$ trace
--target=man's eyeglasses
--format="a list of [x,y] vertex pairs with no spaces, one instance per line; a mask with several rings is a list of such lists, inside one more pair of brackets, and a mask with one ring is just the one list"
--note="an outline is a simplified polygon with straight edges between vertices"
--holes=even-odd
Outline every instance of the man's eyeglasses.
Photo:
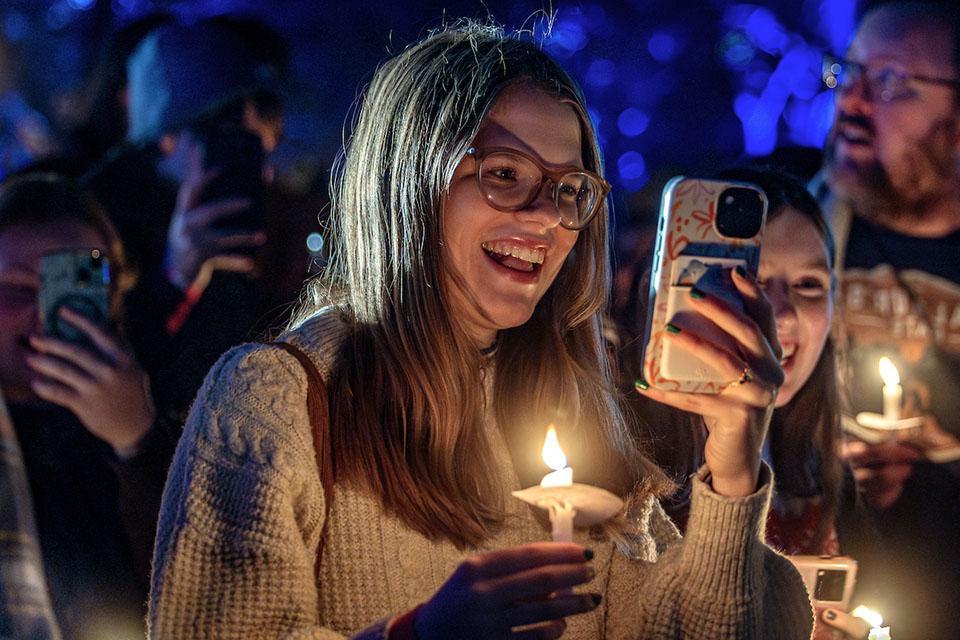
[[472,147],[466,151],[477,159],[476,177],[481,192],[491,206],[501,211],[514,212],[523,209],[536,199],[546,181],[550,181],[552,198],[560,215],[560,225],[572,231],[585,228],[599,211],[611,187],[603,178],[587,170],[573,167],[552,171],[547,169],[537,160],[517,150],[498,147],[479,149]]
[[887,102],[914,97],[916,93],[915,83],[926,83],[960,89],[960,81],[952,79],[938,78],[917,74],[909,74],[888,66],[873,70],[862,64],[829,55],[823,55],[822,78],[827,87],[834,89],[850,89],[862,79],[866,82],[867,94],[871,100]]

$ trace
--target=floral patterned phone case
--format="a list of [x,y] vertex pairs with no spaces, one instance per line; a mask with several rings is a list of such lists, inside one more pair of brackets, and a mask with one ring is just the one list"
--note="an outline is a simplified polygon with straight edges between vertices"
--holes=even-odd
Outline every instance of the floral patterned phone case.
[[[717,394],[729,383],[713,367],[663,339],[666,324],[684,315],[684,325],[702,337],[723,345],[730,342],[729,337],[707,318],[691,309],[688,294],[694,285],[706,294],[725,298],[733,305],[743,305],[730,276],[731,270],[739,266],[755,276],[758,268],[763,224],[766,216],[767,198],[760,189],[751,184],[677,177],[667,183],[663,191],[647,308],[647,321],[644,339],[643,376],[648,383],[660,389],[696,393]],[[740,236],[747,230],[749,237],[735,237],[720,231],[739,223],[735,215],[731,217],[731,197],[745,199],[755,198],[754,211],[740,216],[759,217],[736,230]],[[722,207],[722,224],[718,225],[718,210]]]

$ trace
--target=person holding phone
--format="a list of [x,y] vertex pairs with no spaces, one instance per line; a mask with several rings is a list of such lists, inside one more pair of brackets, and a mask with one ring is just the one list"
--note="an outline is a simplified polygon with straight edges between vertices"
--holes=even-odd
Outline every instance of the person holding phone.
[[[689,536],[682,541],[656,500],[664,488],[663,475],[630,443],[601,334],[601,316],[609,291],[607,184],[603,178],[597,136],[578,86],[535,44],[487,25],[466,22],[435,32],[381,65],[372,80],[337,176],[332,219],[333,262],[279,344],[249,344],[233,349],[212,369],[187,421],[168,480],[158,530],[149,618],[150,637],[471,639],[504,638],[809,638],[813,617],[800,577],[788,562],[761,543],[758,534],[771,487],[770,471],[760,462],[760,443],[780,376],[770,305],[754,281],[740,282],[749,312],[729,319],[755,350],[756,384],[744,385],[710,442],[715,454],[696,478]],[[540,482],[546,470],[538,454],[551,421],[579,481],[604,487],[629,501],[626,510],[599,531],[576,530],[573,542],[551,542],[546,520],[509,493]]]
[[902,640],[960,637],[960,589],[955,588],[960,569],[960,356],[960,259],[960,135],[960,8],[956,3],[901,1],[866,3],[849,48],[825,57],[823,78],[834,94],[833,122],[824,146],[824,166],[810,186],[827,213],[838,240],[837,264],[840,287],[838,306],[846,327],[846,349],[852,374],[849,378],[850,415],[881,408],[883,383],[878,361],[885,356],[897,367],[903,390],[903,417],[922,417],[922,427],[900,433],[896,439],[878,442],[850,439],[842,450],[874,514],[887,549],[873,559],[883,569],[876,582],[880,585],[898,585],[878,607],[892,620],[895,637]]
[[[283,139],[284,102],[281,86],[289,52],[283,37],[258,20],[223,15],[184,23],[178,20],[165,21],[147,34],[127,59],[129,129],[126,144],[113,149],[83,182],[104,206],[121,236],[130,262],[139,276],[126,296],[125,319],[136,354],[154,382],[154,401],[165,419],[183,421],[207,371],[228,348],[247,340],[269,310],[265,302],[286,294],[282,302],[293,302],[297,290],[275,291],[279,269],[267,264],[265,250],[285,238],[288,221],[272,222],[279,214],[267,205],[268,156]],[[306,273],[308,257],[303,253],[300,275]],[[292,257],[290,270],[298,269]]]
[[[32,496],[44,565],[54,610],[65,638],[83,638],[108,630],[112,639],[142,637],[149,564],[159,500],[174,442],[163,427],[157,427],[146,376],[110,322],[78,312],[78,308],[110,307],[114,319],[124,282],[122,249],[104,213],[71,180],[50,174],[26,174],[8,179],[0,187],[0,382],[23,454]],[[76,281],[58,281],[66,271],[44,272],[42,265],[94,252],[102,265],[111,264],[110,292]],[[89,305],[50,307],[73,340],[45,333],[38,302],[42,286],[83,296],[110,295],[106,301],[88,300]]]
[[[721,172],[720,178],[754,184],[763,190],[770,205],[759,264],[758,283],[772,304],[785,379],[776,397],[769,433],[763,442],[763,457],[775,472],[777,483],[767,520],[765,535],[770,546],[785,554],[811,556],[849,554],[866,544],[873,530],[856,494],[851,471],[840,461],[840,424],[841,408],[837,358],[832,334],[835,287],[833,238],[819,205],[799,181],[775,170],[763,168],[739,168]],[[703,410],[718,399],[695,395],[681,395],[640,388],[640,392],[663,406],[642,403],[637,407],[648,430],[642,437],[652,444],[654,458],[680,480],[695,472],[708,453],[706,443],[714,414]],[[831,628],[849,628],[850,638],[867,635],[838,607],[824,607],[815,637],[830,638]],[[703,317],[715,318],[717,310],[730,308],[729,300],[694,289],[688,292],[690,305]],[[685,485],[668,503],[671,514],[682,528],[688,515],[690,487]],[[640,368],[628,358],[625,367],[628,374]]]

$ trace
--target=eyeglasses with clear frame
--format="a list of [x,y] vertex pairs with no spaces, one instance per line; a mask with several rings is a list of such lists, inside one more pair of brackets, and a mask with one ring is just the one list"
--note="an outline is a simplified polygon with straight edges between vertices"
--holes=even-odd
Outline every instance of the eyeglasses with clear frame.
[[548,180],[551,184],[551,195],[560,217],[560,225],[569,230],[579,230],[585,228],[601,209],[604,199],[611,189],[610,184],[598,175],[582,168],[568,167],[556,170],[549,170],[533,157],[514,149],[501,147],[492,147],[481,149],[470,147],[466,153],[476,159],[476,178],[482,195],[493,208],[506,212],[514,212],[525,208],[537,198]]
[[850,89],[862,78],[866,81],[867,94],[872,101],[878,100],[887,103],[914,97],[917,93],[914,83],[932,84],[956,89],[960,88],[960,80],[933,77],[919,74],[906,73],[890,66],[872,69],[863,64],[826,54],[823,58],[822,77],[824,84],[830,89]]

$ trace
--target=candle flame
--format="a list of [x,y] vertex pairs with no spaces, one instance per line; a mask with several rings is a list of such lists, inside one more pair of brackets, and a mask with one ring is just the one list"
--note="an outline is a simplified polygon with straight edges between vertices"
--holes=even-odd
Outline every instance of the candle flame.
[[881,357],[879,363],[879,371],[885,385],[892,386],[900,384],[900,378],[899,373],[896,367],[890,359],[886,357]]
[[881,627],[883,620],[881,614],[867,607],[860,605],[851,612],[851,616],[860,618],[868,623],[873,628]]
[[560,470],[566,467],[567,461],[565,454],[560,446],[554,425],[549,425],[547,434],[542,451],[542,456],[545,463],[553,470]]

